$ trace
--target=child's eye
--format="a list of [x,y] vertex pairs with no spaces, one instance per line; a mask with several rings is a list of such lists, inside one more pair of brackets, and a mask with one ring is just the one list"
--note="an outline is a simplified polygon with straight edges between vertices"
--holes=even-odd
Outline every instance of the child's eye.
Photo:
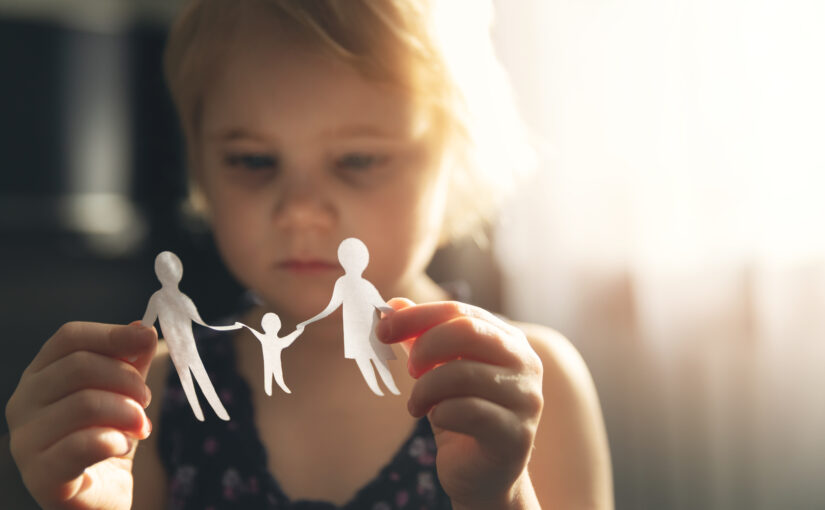
[[373,154],[359,153],[350,153],[352,154],[347,154],[335,161],[336,168],[344,170],[364,171],[382,164],[386,161],[386,157]]
[[229,154],[226,158],[226,164],[231,167],[255,171],[266,170],[273,170],[278,168],[278,158],[274,156],[266,154],[258,154],[250,153],[248,154]]

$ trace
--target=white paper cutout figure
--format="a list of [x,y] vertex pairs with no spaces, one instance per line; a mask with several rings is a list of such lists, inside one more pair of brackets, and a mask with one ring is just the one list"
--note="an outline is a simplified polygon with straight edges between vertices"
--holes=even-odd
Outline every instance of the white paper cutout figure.
[[262,318],[262,333],[242,323],[242,325],[251,331],[261,343],[264,369],[265,387],[267,395],[272,396],[272,377],[287,394],[292,392],[286,385],[283,378],[283,370],[281,360],[281,354],[283,350],[291,345],[304,330],[303,326],[297,327],[295,331],[284,337],[278,337],[278,333],[281,327],[281,321],[277,314],[268,311]]
[[298,325],[298,329],[326,317],[336,310],[339,306],[343,306],[343,325],[345,357],[355,360],[368,386],[376,395],[384,396],[376,381],[375,371],[370,363],[374,364],[385,385],[394,394],[400,394],[395,384],[386,361],[395,358],[391,346],[380,342],[375,335],[375,328],[378,318],[377,309],[384,312],[394,311],[382,298],[376,288],[367,280],[361,277],[369,262],[369,253],[367,247],[360,239],[348,238],[341,242],[338,249],[338,258],[346,273],[336,281],[331,300],[325,309],[314,317]]
[[[199,404],[192,376],[198,382],[205,397],[216,413],[223,420],[228,421],[229,417],[214,388],[197,351],[192,329],[192,322],[208,327],[200,316],[194,304],[189,297],[177,289],[183,273],[183,267],[179,258],[173,252],[165,251],[157,255],[155,262],[155,272],[163,287],[151,296],[141,324],[150,328],[158,320],[169,349],[169,353],[180,379],[184,392],[195,415],[199,421],[204,421],[204,416]],[[216,327],[212,328],[225,331],[240,328],[240,323],[230,326]]]

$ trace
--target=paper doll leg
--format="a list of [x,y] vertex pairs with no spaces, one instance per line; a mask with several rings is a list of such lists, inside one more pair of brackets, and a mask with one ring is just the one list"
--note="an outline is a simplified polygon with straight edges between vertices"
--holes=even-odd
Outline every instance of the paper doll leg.
[[[270,372],[275,379],[279,386],[287,393],[291,393],[290,389],[286,385],[284,381],[282,364],[280,358],[280,352],[278,352],[277,362]],[[271,375],[268,379],[269,385],[271,389]]]
[[268,396],[272,396],[272,381],[273,375],[272,370],[269,363],[265,362],[264,365],[265,390],[265,391]]
[[395,384],[392,376],[388,366],[386,360],[379,358],[373,358],[373,362],[382,380],[391,393],[396,395],[400,395],[400,392]]
[[366,359],[354,358],[369,388],[378,396],[383,396],[383,393],[378,385],[374,370],[369,358]]
[[198,420],[202,422],[204,421],[204,416],[199,404],[192,377],[192,375],[188,367],[178,368],[176,365],[176,369],[183,389],[192,410]]
[[264,351],[264,367],[265,389],[268,396],[272,396],[272,381],[273,377],[281,388],[287,393],[292,393],[284,383],[282,366],[280,358],[281,350],[275,351]]
[[200,359],[198,359],[190,368],[204,395],[219,418],[225,421],[229,421],[229,415],[222,404]]

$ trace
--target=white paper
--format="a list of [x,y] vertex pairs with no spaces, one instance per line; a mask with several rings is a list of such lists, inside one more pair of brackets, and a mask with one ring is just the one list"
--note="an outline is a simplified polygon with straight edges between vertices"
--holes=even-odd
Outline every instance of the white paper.
[[263,359],[265,388],[267,395],[272,396],[272,381],[273,377],[286,394],[291,392],[284,382],[281,354],[284,349],[290,346],[303,331],[303,326],[298,327],[295,331],[284,337],[278,337],[278,333],[281,327],[281,320],[275,313],[269,312],[262,317],[262,326],[263,332],[259,332],[249,326],[243,325],[252,332],[261,344]]
[[361,276],[369,263],[369,253],[365,244],[357,238],[347,238],[338,247],[338,259],[346,273],[336,281],[329,304],[317,315],[299,324],[293,332],[283,337],[277,336],[282,324],[275,313],[266,313],[262,319],[262,333],[240,322],[227,326],[208,326],[200,316],[193,302],[177,288],[183,273],[182,262],[173,252],[163,251],[155,259],[155,272],[163,287],[151,296],[142,323],[148,327],[158,321],[189,404],[198,420],[205,421],[194,386],[196,380],[215,413],[223,420],[229,420],[229,416],[219,399],[197,351],[192,329],[192,322],[220,331],[236,330],[246,326],[261,343],[266,393],[271,396],[273,378],[286,393],[292,393],[285,383],[281,357],[283,350],[291,345],[303,332],[306,326],[331,314],[339,307],[343,306],[343,332],[345,357],[355,360],[368,386],[376,395],[383,396],[375,371],[391,393],[400,394],[390,373],[387,361],[396,358],[390,345],[381,343],[374,334],[380,311],[388,313],[392,311],[374,286]]
[[391,346],[381,343],[375,335],[375,326],[379,318],[377,310],[388,312],[392,310],[382,298],[376,288],[367,280],[361,277],[369,262],[369,253],[367,247],[361,240],[354,238],[347,238],[338,246],[338,259],[346,273],[336,281],[331,300],[325,309],[314,317],[298,325],[299,328],[326,317],[336,310],[339,306],[343,306],[343,328],[345,357],[355,360],[368,386],[376,395],[383,396],[375,375],[375,369],[392,394],[400,394],[395,384],[386,361],[395,358]]
[[[172,252],[164,251],[157,256],[155,262],[155,272],[163,287],[151,296],[142,321],[143,326],[151,327],[157,319],[168,346],[170,355],[179,377],[185,394],[197,420],[204,421],[204,416],[198,401],[192,376],[194,377],[212,408],[221,419],[228,421],[229,417],[214,388],[197,351],[192,329],[192,322],[207,326],[201,318],[193,302],[177,288],[182,277],[183,267],[179,258]],[[242,326],[237,325],[226,327],[216,327],[215,329],[237,329]]]

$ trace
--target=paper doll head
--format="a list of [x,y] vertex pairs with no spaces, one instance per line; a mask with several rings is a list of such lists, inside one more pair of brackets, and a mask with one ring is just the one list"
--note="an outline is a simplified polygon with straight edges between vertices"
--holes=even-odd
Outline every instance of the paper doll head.
[[367,247],[361,240],[354,238],[347,238],[339,245],[338,252],[338,257],[341,264],[347,274],[361,275],[368,265],[369,259],[369,253]]
[[168,251],[163,251],[156,256],[155,265],[155,271],[159,281],[165,286],[176,286],[182,279],[183,268],[182,263],[178,257],[173,253]]
[[276,313],[268,312],[263,316],[261,324],[264,332],[268,335],[277,334],[281,327],[281,323],[280,319]]

